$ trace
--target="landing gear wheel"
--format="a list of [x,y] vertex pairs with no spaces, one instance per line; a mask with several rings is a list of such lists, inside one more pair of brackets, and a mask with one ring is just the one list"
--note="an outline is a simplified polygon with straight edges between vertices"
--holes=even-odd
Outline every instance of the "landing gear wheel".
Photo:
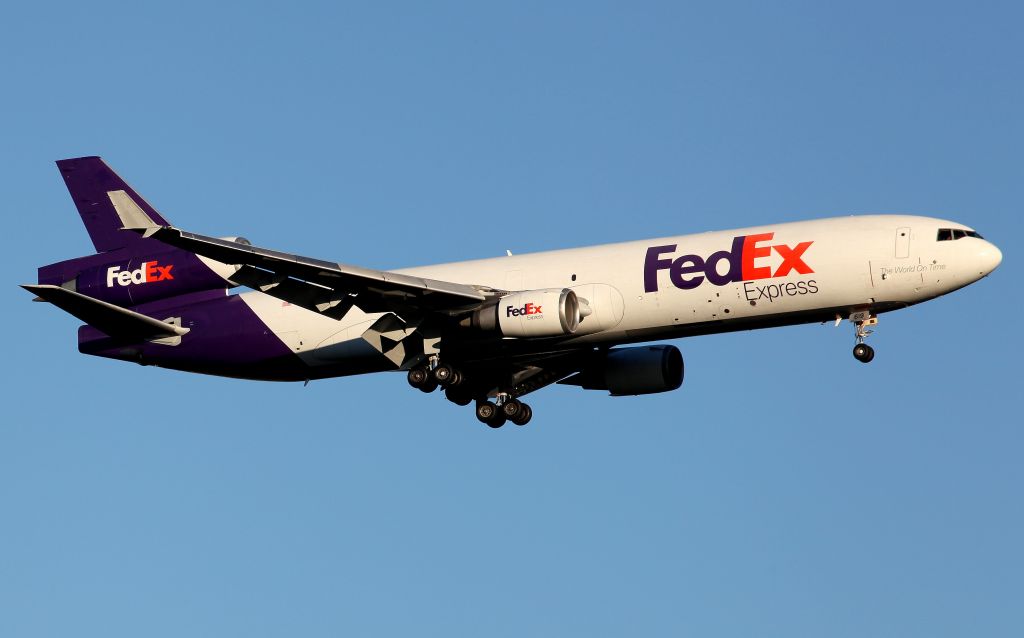
[[526,404],[521,404],[521,408],[515,416],[509,419],[517,426],[523,426],[529,423],[533,416],[532,408]]
[[409,385],[426,393],[430,393],[437,389],[438,385],[426,368],[418,367],[410,370],[407,375],[407,380]]
[[506,419],[503,414],[499,412],[494,419],[485,423],[490,427],[496,429],[502,427],[506,423]]
[[512,420],[514,423],[516,417],[525,405],[516,399],[510,399],[501,406],[501,410],[507,419]]
[[430,375],[427,369],[419,367],[409,370],[407,377],[408,384],[417,389],[422,387],[428,380]]
[[433,377],[440,385],[447,385],[449,381],[454,373],[454,369],[448,365],[443,363],[436,366],[433,371]]
[[432,379],[428,379],[423,385],[419,386],[420,390],[425,393],[431,393],[435,391],[438,387],[438,383]]
[[459,385],[463,378],[461,373],[454,367],[446,363],[440,363],[433,371],[433,378],[443,387],[447,387]]
[[864,343],[860,343],[855,346],[853,350],[853,356],[859,361],[863,363],[868,363],[873,360],[875,354],[872,347]]
[[444,392],[446,399],[457,405],[464,406],[469,405],[472,401],[472,396],[464,393],[464,391],[454,387],[447,387]]
[[476,404],[476,415],[478,420],[492,428],[498,428],[505,424],[506,418],[502,411],[498,409],[497,405],[489,401],[483,401]]

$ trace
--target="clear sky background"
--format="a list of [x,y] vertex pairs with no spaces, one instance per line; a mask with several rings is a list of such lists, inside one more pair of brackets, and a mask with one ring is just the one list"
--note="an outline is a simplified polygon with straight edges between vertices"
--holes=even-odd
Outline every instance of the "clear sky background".
[[[1021,206],[1024,193],[1024,14],[1017,3],[501,3],[190,3],[19,2],[6,5],[0,23],[0,182],[3,194],[3,423],[0,427],[0,637],[360,636],[1024,636],[1024,433],[1020,415]],[[176,225],[209,235],[243,235],[260,245],[371,267],[388,268],[853,213],[904,212],[960,219],[1002,247],[1005,262],[991,277],[951,296],[881,318],[868,367],[851,358],[852,328],[814,325],[682,340],[688,379],[677,393],[623,399],[561,386],[534,395],[532,424],[491,431],[464,409],[409,389],[401,373],[294,385],[245,382],[146,368],[77,354],[74,318],[30,299],[16,284],[35,281],[35,267],[92,251],[53,160],[99,153]]]

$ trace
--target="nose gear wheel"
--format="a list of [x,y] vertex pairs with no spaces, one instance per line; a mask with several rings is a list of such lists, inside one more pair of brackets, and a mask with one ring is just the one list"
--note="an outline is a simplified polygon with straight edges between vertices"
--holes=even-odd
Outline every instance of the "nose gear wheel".
[[878,321],[877,317],[866,311],[852,313],[849,320],[854,324],[856,344],[853,349],[853,356],[859,361],[863,363],[868,363],[873,360],[875,353],[873,348],[865,342],[868,336],[874,332],[869,327],[877,325]]

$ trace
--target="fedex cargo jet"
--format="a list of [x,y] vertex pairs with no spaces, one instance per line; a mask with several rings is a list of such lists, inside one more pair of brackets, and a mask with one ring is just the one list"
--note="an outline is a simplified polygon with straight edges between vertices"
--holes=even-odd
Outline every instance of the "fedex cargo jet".
[[97,156],[56,162],[97,253],[38,268],[38,283],[23,288],[80,319],[79,350],[83,353],[179,370],[257,380],[302,381],[382,371],[404,371],[410,386],[429,393],[439,389],[456,405],[474,405],[477,419],[492,427],[530,422],[532,409],[521,397],[556,382],[620,396],[664,392],[681,387],[684,359],[674,345],[629,345],[690,336],[817,322],[850,322],[854,329],[854,358],[867,364],[875,351],[865,342],[880,314],[939,297],[986,277],[1001,263],[1000,250],[964,224],[921,216],[870,215],[814,220],[387,271],[374,270],[260,248],[240,237],[212,238],[174,228]]

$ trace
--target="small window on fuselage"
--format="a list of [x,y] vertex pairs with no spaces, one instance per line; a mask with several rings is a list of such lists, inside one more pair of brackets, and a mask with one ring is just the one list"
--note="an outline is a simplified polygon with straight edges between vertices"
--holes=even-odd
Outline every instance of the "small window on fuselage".
[[984,239],[983,238],[978,232],[969,230],[965,232],[967,236],[980,239]]
[[966,231],[959,229],[953,229],[953,239],[956,240],[966,237]]
[[952,240],[952,230],[947,228],[943,228],[938,230],[937,241],[948,241]]

